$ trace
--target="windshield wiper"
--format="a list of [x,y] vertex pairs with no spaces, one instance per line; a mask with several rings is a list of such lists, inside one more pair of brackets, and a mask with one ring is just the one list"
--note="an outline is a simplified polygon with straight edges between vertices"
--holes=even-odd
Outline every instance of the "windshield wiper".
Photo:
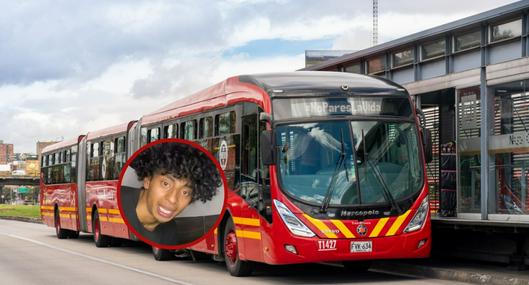
[[374,172],[377,178],[382,186],[382,188],[384,191],[384,195],[386,199],[392,206],[394,208],[397,210],[398,215],[402,215],[402,210],[396,202],[389,189],[382,175],[379,170],[370,160],[366,160],[366,162],[370,165]]
[[[333,193],[336,180],[336,178],[342,167],[345,166],[345,159],[346,155],[345,152],[345,148],[343,138],[343,129],[341,132],[341,141],[340,156],[332,176],[323,201],[320,211],[322,213],[326,212],[330,202]],[[345,168],[347,181],[349,181],[347,167]]]

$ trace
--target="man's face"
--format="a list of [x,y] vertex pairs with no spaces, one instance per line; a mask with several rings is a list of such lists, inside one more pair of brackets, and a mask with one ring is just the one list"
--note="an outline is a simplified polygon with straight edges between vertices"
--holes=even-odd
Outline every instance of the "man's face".
[[164,223],[171,220],[181,213],[190,203],[192,198],[192,190],[189,179],[180,179],[176,178],[170,174],[163,175],[159,174],[154,174],[153,176],[144,178],[143,182],[146,193],[147,209],[150,215],[151,215],[160,223]]

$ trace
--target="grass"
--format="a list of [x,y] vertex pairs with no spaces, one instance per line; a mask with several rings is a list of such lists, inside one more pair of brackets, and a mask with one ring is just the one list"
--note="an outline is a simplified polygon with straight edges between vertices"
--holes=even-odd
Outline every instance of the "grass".
[[0,204],[0,216],[24,217],[27,218],[40,218],[40,210],[39,205],[10,205]]

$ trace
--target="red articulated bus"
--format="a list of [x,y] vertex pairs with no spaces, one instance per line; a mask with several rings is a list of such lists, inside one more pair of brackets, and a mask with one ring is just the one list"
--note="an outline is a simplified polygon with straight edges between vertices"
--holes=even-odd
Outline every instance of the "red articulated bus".
[[127,159],[127,131],[136,121],[124,124],[83,135],[74,140],[54,144],[43,149],[41,167],[40,200],[42,217],[45,224],[55,227],[58,238],[77,238],[80,232],[94,233],[94,242],[99,248],[120,242],[120,238],[130,238],[130,233],[120,214],[117,202],[117,186],[120,172]]
[[215,155],[224,171],[228,185],[227,209],[218,228],[201,242],[191,247],[190,251],[210,254],[218,260],[224,260],[230,274],[237,276],[250,274],[254,263],[283,264],[318,262],[342,262],[346,265],[358,268],[368,266],[371,259],[428,258],[431,246],[431,231],[425,163],[431,155],[430,138],[406,90],[400,86],[384,79],[356,74],[329,72],[292,72],[233,77],[193,95],[177,101],[141,118],[129,128],[127,139],[129,154],[148,142],[163,138],[179,138],[196,141]]

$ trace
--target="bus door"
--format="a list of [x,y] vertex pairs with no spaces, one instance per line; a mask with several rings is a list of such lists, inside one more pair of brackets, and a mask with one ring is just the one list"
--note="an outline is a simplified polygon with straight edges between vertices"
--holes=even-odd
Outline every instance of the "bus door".
[[238,226],[242,228],[244,233],[245,257],[254,260],[263,260],[262,240],[265,228],[270,228],[271,219],[267,216],[266,205],[270,203],[269,199],[270,193],[264,181],[262,169],[259,165],[258,155],[259,129],[258,108],[254,105],[246,104],[244,110],[244,114],[241,119],[241,160],[240,189],[239,194],[246,202],[248,206],[243,208],[241,212],[244,219],[234,221]]

